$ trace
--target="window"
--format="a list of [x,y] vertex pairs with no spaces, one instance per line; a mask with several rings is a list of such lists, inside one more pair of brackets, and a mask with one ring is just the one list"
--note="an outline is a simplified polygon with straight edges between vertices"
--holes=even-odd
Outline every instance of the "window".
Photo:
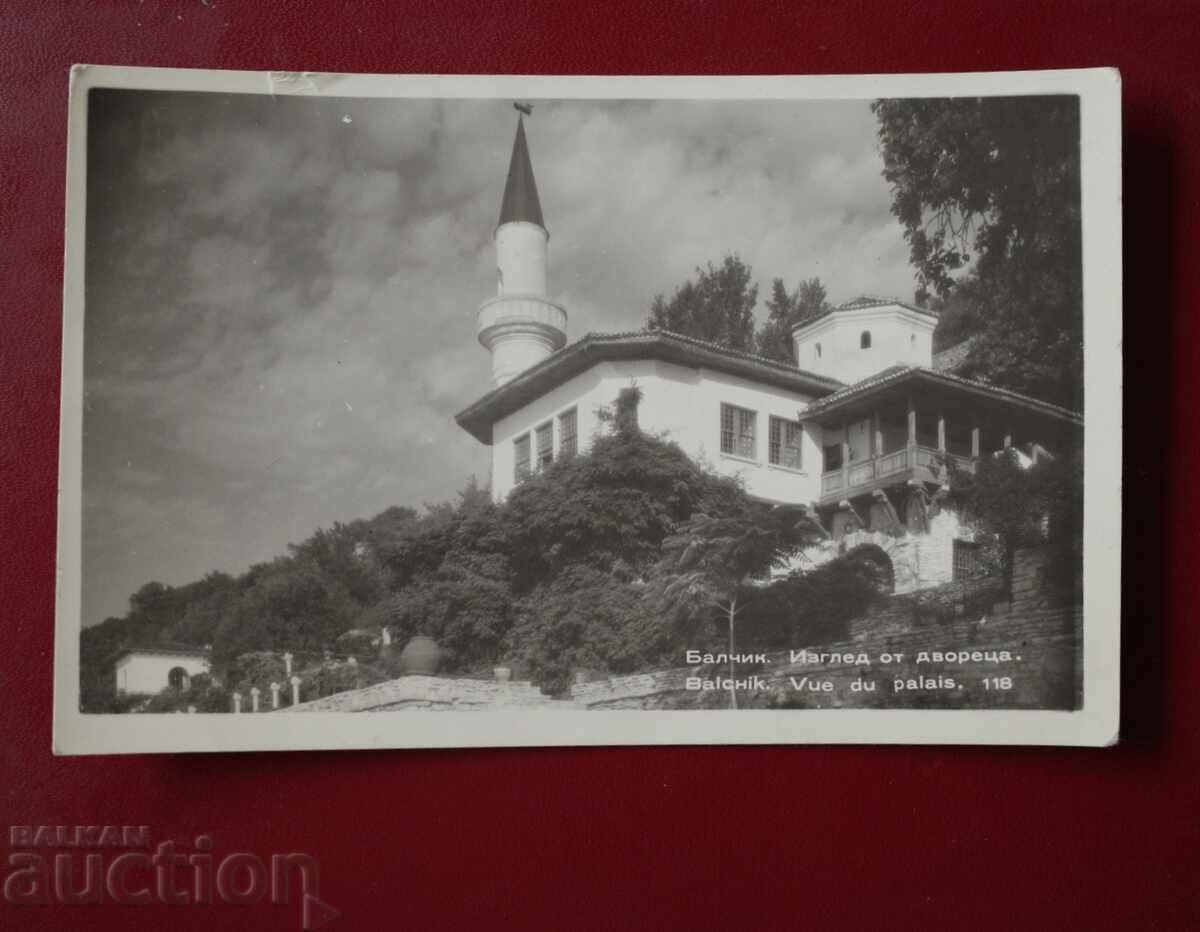
[[553,421],[540,425],[536,430],[537,446],[537,469],[542,470],[548,467],[553,461]]
[[518,483],[529,477],[531,470],[530,466],[531,458],[531,439],[528,433],[514,440],[514,478]]
[[577,409],[573,408],[559,415],[559,457],[573,456],[577,451]]
[[984,570],[980,557],[980,547],[976,543],[955,539],[953,543],[953,566],[952,581],[961,581],[971,579],[982,575]]
[[756,412],[727,404],[721,404],[721,452],[750,459],[755,458],[756,453],[755,432]]
[[860,336],[860,349],[867,349],[871,348],[871,332],[863,330]]
[[801,448],[802,430],[800,422],[771,416],[769,424],[769,460],[771,464],[797,470],[801,469]]
[[819,360],[822,355],[822,347],[820,342],[815,343],[815,349],[816,356]]

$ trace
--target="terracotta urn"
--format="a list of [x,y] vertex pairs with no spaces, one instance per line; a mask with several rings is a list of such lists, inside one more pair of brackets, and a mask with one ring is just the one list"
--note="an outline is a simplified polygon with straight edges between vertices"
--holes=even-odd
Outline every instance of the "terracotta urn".
[[400,655],[399,664],[401,675],[432,675],[436,673],[442,654],[441,649],[433,639],[427,636],[419,635],[408,641]]

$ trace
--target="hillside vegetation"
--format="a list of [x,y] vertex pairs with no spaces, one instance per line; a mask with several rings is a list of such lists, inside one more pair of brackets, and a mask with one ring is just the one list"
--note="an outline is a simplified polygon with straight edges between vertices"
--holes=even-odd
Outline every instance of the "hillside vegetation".
[[[264,678],[247,673],[252,658],[290,650],[301,663],[359,651],[387,625],[398,648],[416,634],[430,635],[443,648],[443,672],[473,674],[503,662],[553,692],[565,688],[573,669],[627,673],[676,660],[681,652],[729,643],[721,605],[749,589],[738,617],[738,648],[782,641],[802,628],[827,628],[852,614],[870,589],[853,569],[838,565],[768,586],[749,584],[812,540],[813,530],[793,512],[756,503],[733,481],[696,464],[675,444],[644,434],[637,425],[638,390],[626,389],[608,414],[610,429],[595,437],[588,453],[561,460],[521,484],[502,505],[472,481],[452,502],[415,508],[395,506],[372,518],[319,530],[275,559],[234,575],[215,572],[181,587],[149,582],[131,596],[128,614],[84,630],[82,637],[82,700],[85,710],[116,709],[111,661],[120,646],[162,643],[211,646],[216,676],[229,688]],[[737,572],[707,573],[715,554]],[[363,667],[363,676],[376,679],[389,671]]]

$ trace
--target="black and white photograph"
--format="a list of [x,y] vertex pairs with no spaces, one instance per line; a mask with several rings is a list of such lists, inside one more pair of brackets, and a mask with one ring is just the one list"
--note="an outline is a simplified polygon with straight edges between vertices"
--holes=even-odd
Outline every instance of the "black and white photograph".
[[1116,740],[1120,586],[1121,320],[1119,83],[1113,71],[810,78],[444,78],[80,68],[73,74],[68,182],[55,743],[58,753],[483,745],[734,743],[935,743],[1109,744]]

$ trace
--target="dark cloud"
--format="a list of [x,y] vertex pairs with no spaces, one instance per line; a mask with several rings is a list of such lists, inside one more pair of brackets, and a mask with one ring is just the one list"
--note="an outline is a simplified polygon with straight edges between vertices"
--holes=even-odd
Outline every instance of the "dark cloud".
[[[456,427],[452,415],[489,387],[486,355],[474,340],[474,310],[495,288],[491,243],[512,136],[514,117],[504,102],[340,99],[93,90],[90,125],[85,387],[84,610],[88,624],[124,610],[128,594],[151,578],[178,585],[214,569],[234,571],[278,553],[319,526],[451,496],[472,473],[486,478],[489,452]],[[736,250],[752,265],[764,292],[773,277],[822,276],[835,300],[866,292],[910,294],[913,280],[880,170],[873,120],[866,103],[544,102],[528,124],[530,143],[551,239],[551,289],[569,308],[571,333],[637,327],[651,298],[687,277],[696,265]]]

